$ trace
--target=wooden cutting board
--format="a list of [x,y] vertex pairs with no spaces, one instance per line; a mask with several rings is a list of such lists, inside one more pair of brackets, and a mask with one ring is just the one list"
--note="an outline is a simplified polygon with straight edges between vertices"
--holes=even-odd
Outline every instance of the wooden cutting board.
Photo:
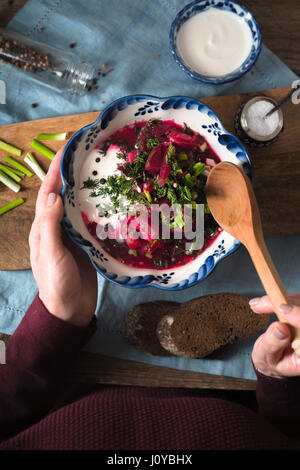
[[[285,129],[277,141],[267,148],[255,149],[248,149],[254,163],[255,171],[255,190],[261,213],[265,237],[300,234],[300,106],[294,105],[290,102],[283,107]],[[41,183],[37,176],[22,179],[22,190],[17,194],[8,189],[2,184],[0,188],[0,206],[4,205],[17,197],[23,197],[26,203],[0,217],[0,270],[17,270],[30,268],[28,240],[31,225],[34,218],[36,196]],[[30,141],[39,133],[50,133],[68,131],[70,136],[82,127],[94,121],[101,111],[65,116],[0,126],[0,138],[22,149],[24,153],[30,150]],[[288,92],[289,88],[280,88],[263,92],[206,98],[200,99],[214,109],[221,119],[224,125],[229,131],[234,132],[234,116],[240,105],[252,96],[259,94],[264,94],[273,98],[278,101]],[[38,159],[42,167],[47,171],[50,161],[37,152],[33,152]],[[47,146],[56,151],[65,143],[62,142],[46,142]],[[0,161],[4,163],[4,159],[8,154],[0,150]]]

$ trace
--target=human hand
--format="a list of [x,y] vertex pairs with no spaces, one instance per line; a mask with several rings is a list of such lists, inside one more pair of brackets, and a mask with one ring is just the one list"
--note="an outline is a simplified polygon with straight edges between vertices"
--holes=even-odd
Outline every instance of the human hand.
[[37,197],[35,218],[29,235],[30,257],[33,274],[39,289],[39,297],[49,312],[59,318],[78,326],[87,326],[90,322],[95,311],[97,299],[97,275],[87,255],[70,241],[62,232],[61,225],[63,214],[63,206],[60,192],[62,185],[59,169],[63,148],[56,155],[52,161],[45,179],[42,184]]
[[[300,360],[294,352],[291,346],[291,332],[289,327],[286,323],[275,321],[269,327],[264,334],[259,337],[255,343],[252,354],[252,360],[256,368],[265,375],[279,378],[295,376],[300,376]],[[280,309],[281,314],[291,326],[300,328],[300,294],[289,295],[290,305],[282,305]],[[266,296],[250,301],[251,308],[255,313],[260,314],[273,313],[274,310],[268,296]]]

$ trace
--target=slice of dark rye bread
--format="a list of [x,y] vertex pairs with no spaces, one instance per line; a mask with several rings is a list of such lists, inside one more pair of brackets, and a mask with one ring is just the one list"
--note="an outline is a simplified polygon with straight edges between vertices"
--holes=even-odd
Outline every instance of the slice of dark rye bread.
[[233,342],[236,339],[244,338],[254,333],[262,331],[267,327],[269,320],[269,315],[260,315],[253,313],[249,305],[249,300],[244,296],[231,293],[221,293],[219,294],[209,295],[194,299],[182,304],[172,313],[166,314],[159,322],[157,326],[157,336],[162,347],[173,355],[188,358],[202,358],[207,356],[221,347]]
[[172,354],[162,348],[156,335],[156,328],[161,318],[167,314],[173,314],[174,310],[182,304],[176,302],[160,301],[156,301],[154,302],[150,302],[138,304],[128,311],[125,317],[125,321],[122,332],[125,339],[138,350],[144,353],[160,356],[169,356]]

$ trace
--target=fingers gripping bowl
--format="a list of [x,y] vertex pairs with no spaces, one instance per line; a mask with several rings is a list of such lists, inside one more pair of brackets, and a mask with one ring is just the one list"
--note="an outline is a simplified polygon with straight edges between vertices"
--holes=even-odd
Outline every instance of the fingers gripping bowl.
[[[196,151],[189,142],[196,142],[197,148],[196,153],[205,150],[209,157],[214,156],[216,161],[229,161],[241,167],[252,180],[253,168],[249,155],[241,143],[224,128],[218,116],[204,103],[187,97],[177,96],[162,98],[146,95],[134,95],[121,98],[113,102],[103,111],[95,122],[79,130],[70,140],[65,148],[61,162],[61,176],[63,181],[62,196],[64,207],[63,226],[70,239],[87,253],[97,272],[109,280],[121,286],[134,288],[150,286],[168,290],[178,290],[193,286],[207,277],[212,271],[219,261],[237,249],[240,243],[224,231],[217,230],[203,249],[198,251],[190,258],[177,258],[178,262],[154,264],[155,257],[152,251],[143,258],[138,267],[126,253],[136,256],[137,250],[126,242],[120,244],[120,250],[127,246],[127,251],[120,251],[118,257],[112,246],[104,245],[92,229],[95,220],[99,220],[99,208],[93,199],[89,188],[93,188],[93,178],[99,182],[112,181],[111,176],[121,173],[120,179],[113,180],[118,183],[128,180],[128,174],[122,174],[123,168],[131,167],[129,161],[145,155],[146,161],[142,174],[151,179],[150,183],[144,180],[138,190],[140,194],[147,183],[147,198],[153,199],[156,194],[150,185],[158,181],[157,191],[164,191],[174,169],[175,159],[167,169],[163,160],[157,162],[158,148],[161,154],[170,157],[170,149],[176,149],[176,158],[183,161],[177,171],[188,185],[186,193],[191,194],[190,177],[195,178],[199,168],[210,169],[200,162],[193,162],[193,174],[184,167],[191,153]],[[150,147],[141,148],[139,139],[147,126],[156,127],[163,130],[159,135],[160,141],[152,143],[157,139],[152,139]],[[133,136],[133,130],[137,136],[125,156],[126,162],[120,160],[120,143],[116,144],[114,137],[128,135],[128,130]],[[147,245],[139,243],[138,250],[152,247],[155,242],[147,239]],[[156,164],[158,174],[154,173]],[[209,158],[203,162],[213,160]]]

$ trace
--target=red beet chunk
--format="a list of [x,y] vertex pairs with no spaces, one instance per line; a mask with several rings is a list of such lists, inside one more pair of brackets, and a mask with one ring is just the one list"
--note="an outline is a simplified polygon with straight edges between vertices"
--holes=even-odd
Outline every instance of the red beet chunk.
[[160,169],[158,182],[158,186],[163,187],[166,182],[169,176],[171,169],[168,163],[168,158],[167,160],[168,152],[168,148],[165,148],[161,166]]
[[128,162],[133,163],[134,163],[136,155],[137,155],[137,151],[132,151],[128,153]]
[[173,143],[183,148],[190,149],[194,147],[199,143],[199,139],[198,136],[191,136],[183,133],[177,132],[171,132],[168,136],[169,140]]
[[151,151],[146,162],[145,166],[145,170],[148,171],[154,175],[156,175],[160,170],[162,164],[163,156],[163,151],[164,147],[163,145],[159,145],[154,148]]

